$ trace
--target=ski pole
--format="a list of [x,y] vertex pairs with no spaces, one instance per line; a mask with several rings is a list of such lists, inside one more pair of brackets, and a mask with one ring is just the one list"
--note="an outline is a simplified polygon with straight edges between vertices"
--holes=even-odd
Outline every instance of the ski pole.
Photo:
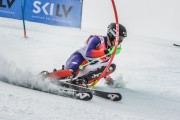
[[95,59],[83,65],[80,65],[79,68],[81,70],[86,66],[101,59],[101,58],[106,57],[111,54],[109,53],[105,55]]
[[[79,68],[81,70],[86,66],[101,59],[101,58],[106,57],[112,53],[109,53],[105,55],[95,59],[83,65],[80,65]],[[122,48],[121,47],[117,48],[119,49],[118,53],[116,51],[116,55],[117,54],[119,54]]]
[[21,9],[22,13],[23,26],[24,30],[24,38],[27,38],[26,33],[26,29],[24,17],[24,11],[23,7],[22,0],[20,0]]

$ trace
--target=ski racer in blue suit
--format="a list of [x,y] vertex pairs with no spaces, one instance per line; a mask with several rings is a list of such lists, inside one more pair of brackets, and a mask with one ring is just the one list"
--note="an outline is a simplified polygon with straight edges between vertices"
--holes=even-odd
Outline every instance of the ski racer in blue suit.
[[[83,47],[82,47],[73,53],[66,62],[65,68],[64,68],[61,70],[56,70],[52,72],[47,74],[47,77],[54,79],[58,79],[73,78],[73,80],[76,80],[72,83],[82,84],[77,82],[76,82],[79,78],[83,78],[83,76],[88,76],[89,73],[92,72],[92,74],[90,74],[90,77],[95,74],[100,69],[104,67],[105,68],[109,62],[111,58],[112,57],[110,57],[114,50],[115,43],[116,29],[116,25],[115,23],[111,23],[108,27],[107,36],[93,35],[90,36],[86,41]],[[124,38],[127,37],[127,33],[126,29],[123,25],[119,24],[119,44],[116,51],[116,54],[119,54],[121,49],[121,44]],[[110,76],[110,75],[114,70],[110,72],[108,72],[104,75],[106,76],[103,76],[105,80],[108,85],[113,85],[113,80]],[[86,79],[86,83],[89,84],[91,84],[96,79],[92,79],[96,77],[92,77],[91,79]],[[94,61],[92,60],[96,60],[88,65],[80,69],[79,66],[87,64],[89,62]],[[115,64],[112,64],[112,65],[115,70]],[[92,71],[97,71],[93,74],[93,72]],[[100,58],[97,60],[94,59]]]

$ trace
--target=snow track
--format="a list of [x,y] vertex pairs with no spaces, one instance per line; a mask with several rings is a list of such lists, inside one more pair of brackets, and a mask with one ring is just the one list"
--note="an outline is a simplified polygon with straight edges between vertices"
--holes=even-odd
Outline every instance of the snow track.
[[[118,79],[120,74],[121,74],[123,78],[122,82],[124,87],[120,89],[112,89],[115,91],[119,91],[122,95],[122,101],[118,102],[114,102],[97,97],[95,97],[90,101],[82,101],[54,95],[20,87],[5,83],[0,81],[0,119],[5,120],[84,120],[132,120],[179,120],[180,107],[180,85],[179,81],[180,75],[180,65],[179,63],[180,59],[179,48],[172,46],[172,42],[173,41],[147,37],[137,36],[129,34],[127,39],[122,43],[122,53],[118,56],[116,56],[114,61],[117,65],[117,71],[111,76]],[[0,18],[0,75],[5,76],[14,83],[28,85],[28,83],[33,85],[40,86],[44,89],[48,89],[50,84],[47,82],[45,85],[33,77],[43,70],[51,71],[55,68],[60,69],[62,64],[64,64],[66,60],[73,51],[77,49],[90,34],[90,33],[79,30],[52,26],[27,22],[28,30],[28,39],[23,39],[22,31],[20,27],[21,21],[12,19]],[[102,80],[97,84],[97,88],[106,89]]]

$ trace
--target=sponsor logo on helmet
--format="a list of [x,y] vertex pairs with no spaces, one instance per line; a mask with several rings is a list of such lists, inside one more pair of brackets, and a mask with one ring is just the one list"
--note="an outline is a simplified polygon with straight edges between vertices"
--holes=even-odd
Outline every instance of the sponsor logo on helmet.
[[110,32],[115,38],[116,34],[116,30],[114,29],[110,29]]
[[123,34],[126,38],[127,36],[127,32],[123,32]]

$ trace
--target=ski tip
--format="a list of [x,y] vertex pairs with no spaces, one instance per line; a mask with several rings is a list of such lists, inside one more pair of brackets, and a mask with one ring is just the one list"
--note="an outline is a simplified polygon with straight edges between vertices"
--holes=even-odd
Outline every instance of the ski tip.
[[175,46],[180,47],[180,45],[176,44],[172,44]]
[[119,98],[114,100],[115,101],[121,101],[122,99],[122,95],[118,93],[119,94]]

